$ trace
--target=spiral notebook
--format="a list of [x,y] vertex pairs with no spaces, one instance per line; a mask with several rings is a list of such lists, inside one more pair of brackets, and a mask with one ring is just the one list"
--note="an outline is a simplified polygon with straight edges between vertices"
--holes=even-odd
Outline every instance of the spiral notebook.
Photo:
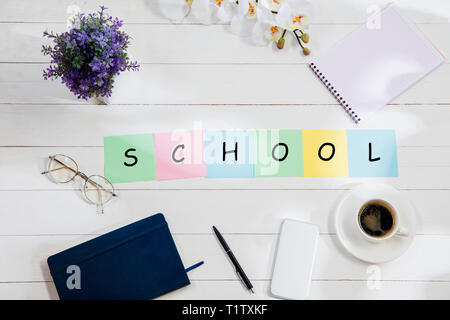
[[381,108],[445,61],[445,57],[440,53],[426,37],[410,20],[405,17],[395,5],[389,5],[378,13],[370,18],[368,22],[351,33],[308,65],[343,107],[355,122],[359,122]]

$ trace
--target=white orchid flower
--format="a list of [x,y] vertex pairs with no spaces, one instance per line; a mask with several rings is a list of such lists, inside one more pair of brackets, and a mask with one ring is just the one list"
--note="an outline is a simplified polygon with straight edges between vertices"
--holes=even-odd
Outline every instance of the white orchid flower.
[[159,6],[162,14],[170,20],[178,22],[182,20],[189,14],[190,10],[193,0],[159,0]]
[[193,0],[191,7],[191,14],[194,18],[197,21],[204,24],[210,24],[214,23],[218,21],[226,22],[230,22],[236,10],[236,3],[231,0]]
[[219,20],[223,22],[230,22],[232,18],[236,13],[237,9],[236,1],[234,0],[210,0],[214,2],[218,8],[218,10],[217,15]]
[[231,31],[240,36],[248,39],[252,44],[264,46],[274,41],[277,41],[283,31],[281,27],[277,26],[275,18],[275,14],[265,7],[258,5],[258,2],[251,0],[240,0],[237,13],[231,21]]
[[237,10],[236,14],[232,17],[230,27],[232,32],[242,37],[249,37],[252,35],[255,26],[257,22],[257,13],[258,3],[254,0],[240,0],[237,6]]
[[267,45],[273,42],[276,42],[281,37],[283,30],[281,27],[265,23],[259,22],[255,25],[252,33],[251,38],[252,43],[259,45]]
[[180,21],[190,14],[195,21],[205,24],[211,24],[218,21],[230,23],[231,31],[239,36],[244,37],[254,44],[261,45],[265,45],[275,42],[280,50],[284,47],[285,40],[284,38],[287,31],[291,31],[306,55],[310,54],[310,50],[303,45],[309,42],[309,34],[303,31],[309,20],[313,12],[312,6],[307,0],[194,0],[160,0],[160,5],[161,11],[165,16],[174,21]]
[[270,27],[275,25],[275,21],[274,14],[266,8],[259,5],[257,1],[253,0],[240,0],[238,6],[237,14],[231,19],[231,31],[236,34],[242,37],[250,37],[250,41],[259,45],[265,45],[269,42],[270,36],[269,38]]
[[298,29],[302,29],[306,26],[310,19],[313,13],[313,8],[311,4],[307,1],[303,0],[287,0],[281,4],[280,8],[276,17],[277,24],[285,29],[292,31]]
[[259,0],[259,1],[263,7],[267,8],[269,10],[277,13],[281,6],[286,0]]
[[255,44],[266,45],[273,42],[278,40],[281,36],[283,29],[276,24],[275,15],[271,11],[264,7],[258,7],[257,10],[257,23],[256,23],[252,33],[252,39]]
[[209,24],[215,23],[218,19],[217,15],[218,7],[213,1],[209,0],[193,0],[191,7],[190,16],[194,17],[194,20],[200,23],[208,25]]
[[248,19],[256,19],[257,17],[258,0],[241,0],[239,1],[238,2],[238,15],[240,15]]

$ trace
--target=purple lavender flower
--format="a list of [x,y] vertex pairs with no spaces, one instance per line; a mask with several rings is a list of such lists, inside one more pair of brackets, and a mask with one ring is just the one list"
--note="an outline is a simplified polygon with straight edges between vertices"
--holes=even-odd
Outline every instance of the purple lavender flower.
[[44,80],[61,78],[61,82],[67,86],[79,99],[87,99],[100,96],[105,97],[111,96],[115,76],[124,71],[138,71],[140,67],[137,62],[130,62],[127,52],[131,37],[120,29],[124,22],[105,14],[106,7],[100,5],[100,11],[86,15],[82,13],[77,14],[74,19],[73,27],[67,32],[59,34],[45,31],[43,35],[48,38],[53,39],[53,45],[43,45],[42,53],[51,57],[50,66],[43,71]]

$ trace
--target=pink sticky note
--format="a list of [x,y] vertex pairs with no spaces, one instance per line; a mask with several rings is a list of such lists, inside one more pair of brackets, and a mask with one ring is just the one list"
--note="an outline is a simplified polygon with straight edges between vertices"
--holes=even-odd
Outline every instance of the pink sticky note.
[[202,177],[206,176],[206,165],[204,159],[204,155],[203,130],[195,130],[189,131],[182,130],[166,133],[154,133],[154,146],[156,165],[156,179],[161,180],[180,179],[185,178]]

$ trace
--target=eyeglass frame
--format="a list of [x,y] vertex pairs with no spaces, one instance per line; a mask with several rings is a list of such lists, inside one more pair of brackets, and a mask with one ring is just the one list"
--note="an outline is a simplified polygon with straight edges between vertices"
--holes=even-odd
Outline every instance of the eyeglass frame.
[[[41,175],[47,174],[51,172],[59,170],[64,168],[68,169],[74,173],[73,177],[67,181],[62,182],[52,181],[58,184],[63,184],[68,183],[74,180],[78,176],[82,178],[86,183],[90,182],[89,183],[94,186],[98,189],[104,189],[102,190],[109,193],[113,196],[106,201],[100,203],[103,214],[103,205],[110,201],[113,197],[117,197],[117,194],[113,191],[115,191],[113,184],[109,180],[103,176],[98,175],[94,175],[88,176],[82,172],[78,170],[78,163],[72,158],[66,155],[62,154],[56,154],[49,157],[50,161],[55,161],[59,164],[63,166],[63,167],[55,169],[49,170],[49,168],[45,171],[41,172]],[[98,176],[102,178],[111,185],[112,191],[107,190],[102,186],[97,183],[91,179],[89,179],[94,176]],[[55,158],[57,156],[62,156],[67,158],[71,160],[75,164],[77,169],[75,170],[62,162]],[[93,202],[85,195],[86,199],[93,204],[100,205]]]

